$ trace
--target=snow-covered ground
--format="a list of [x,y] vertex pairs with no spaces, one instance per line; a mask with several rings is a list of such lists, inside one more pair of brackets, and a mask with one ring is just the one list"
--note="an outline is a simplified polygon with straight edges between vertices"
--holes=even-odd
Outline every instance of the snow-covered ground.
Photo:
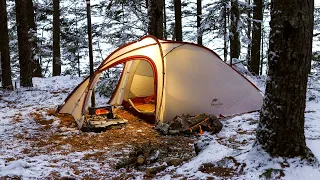
[[[113,152],[107,147],[100,147],[89,140],[91,136],[99,139],[100,134],[90,133],[82,133],[74,126],[66,127],[60,126],[60,120],[50,112],[59,105],[83,78],[68,76],[63,77],[43,78],[33,78],[34,88],[20,88],[12,92],[0,90],[0,179],[9,178],[36,179],[70,177],[78,179],[89,178],[105,179],[116,178],[121,179],[120,173],[132,174],[138,179],[144,179],[144,173],[134,169],[125,169],[115,170],[112,164],[105,163],[104,158],[108,158],[116,161],[117,152]],[[205,134],[200,136],[199,140],[208,143],[207,147],[197,156],[177,167],[171,166],[167,168],[154,177],[154,179],[207,179],[211,178],[218,179],[274,179],[278,178],[291,180],[298,179],[320,179],[320,171],[319,167],[310,166],[296,159],[271,158],[260,149],[251,149],[255,139],[255,132],[258,122],[259,115],[257,112],[234,117],[223,121],[224,126],[221,132],[215,135]],[[305,133],[308,147],[312,150],[316,157],[320,159],[320,115],[320,92],[316,91],[318,87],[308,91],[308,98],[305,116]],[[67,142],[71,138],[89,137],[83,141],[79,138],[79,150],[76,144],[71,145],[67,143],[63,146],[57,146],[62,141]],[[264,81],[262,77],[259,81],[252,79],[260,89],[264,89]],[[92,145],[85,151],[81,151],[80,147],[85,143]],[[317,87],[320,83],[314,83]]]

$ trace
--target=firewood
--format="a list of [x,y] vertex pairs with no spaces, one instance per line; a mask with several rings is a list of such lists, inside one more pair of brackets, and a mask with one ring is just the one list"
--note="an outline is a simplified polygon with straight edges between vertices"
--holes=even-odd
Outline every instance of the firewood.
[[145,160],[145,157],[143,155],[139,155],[136,161],[137,164],[140,165],[144,164]]
[[166,169],[167,166],[163,165],[162,166],[158,166],[149,168],[146,170],[146,176],[151,176],[155,175],[160,172]]
[[176,166],[180,165],[183,161],[183,159],[175,158],[170,159],[167,163],[169,166]]

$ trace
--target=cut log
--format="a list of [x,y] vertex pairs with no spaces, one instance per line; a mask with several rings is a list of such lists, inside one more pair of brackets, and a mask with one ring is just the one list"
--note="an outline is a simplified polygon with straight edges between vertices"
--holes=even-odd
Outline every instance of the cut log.
[[162,171],[166,169],[167,166],[163,165],[162,166],[158,166],[149,168],[146,170],[146,176],[153,176]]
[[145,157],[143,155],[139,155],[136,161],[137,164],[140,165],[144,164],[145,160]]
[[176,166],[180,165],[183,161],[183,159],[175,158],[171,159],[166,163],[170,166]]

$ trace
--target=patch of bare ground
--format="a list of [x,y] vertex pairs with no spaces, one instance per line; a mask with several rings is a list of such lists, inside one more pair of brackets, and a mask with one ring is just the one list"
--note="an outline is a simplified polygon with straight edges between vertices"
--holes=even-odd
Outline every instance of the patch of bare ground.
[[[56,114],[54,109],[38,109],[34,112],[30,113],[30,117],[39,125],[33,131],[26,130],[14,137],[28,143],[31,148],[23,149],[22,156],[32,157],[43,154],[49,155],[51,154],[68,155],[74,152],[81,152],[85,154],[81,157],[81,161],[86,162],[93,162],[100,166],[102,170],[84,168],[76,163],[64,164],[72,169],[73,174],[84,179],[99,179],[103,178],[114,179],[123,179],[134,178],[137,174],[145,173],[146,169],[154,164],[154,163],[129,166],[125,166],[120,169],[115,169],[119,160],[127,158],[132,151],[138,146],[151,146],[160,152],[159,157],[156,163],[161,164],[165,162],[169,162],[172,158],[180,159],[186,161],[195,156],[193,145],[195,138],[194,136],[183,136],[179,135],[171,136],[164,136],[154,129],[154,126],[141,120],[124,110],[116,109],[113,112],[122,118],[129,120],[128,123],[120,129],[111,129],[101,133],[85,132],[79,131],[72,116],[63,114]],[[52,172],[48,178],[62,178],[58,172]],[[49,162],[54,165],[60,161],[56,159],[53,159]],[[59,120],[59,125],[53,122]]]
[[240,163],[233,157],[231,156],[227,156],[229,157],[224,157],[224,158],[214,163],[205,163],[200,166],[199,170],[204,173],[211,174],[220,177],[224,179],[228,179],[234,177],[236,177],[242,174],[245,166],[246,166],[246,164]]

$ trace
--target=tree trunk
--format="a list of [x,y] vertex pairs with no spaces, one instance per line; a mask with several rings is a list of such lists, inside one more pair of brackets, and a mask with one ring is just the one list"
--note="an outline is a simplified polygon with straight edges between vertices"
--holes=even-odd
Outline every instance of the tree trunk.
[[149,20],[148,27],[148,33],[151,35],[153,35],[159,39],[163,39],[163,0],[150,0],[148,4],[148,16]]
[[261,110],[260,121],[257,131],[257,141],[256,146],[260,146],[272,156],[293,157],[301,156],[304,157],[308,156],[310,152],[306,145],[304,131],[304,115],[306,103],[306,90],[312,52],[313,17],[314,5],[314,0],[281,0],[283,1],[271,0],[271,13],[269,49],[268,62],[269,67],[264,104]]
[[163,2],[163,19],[164,29],[163,33],[164,35],[164,39],[167,39],[167,24],[166,9],[166,5],[165,0]]
[[201,27],[201,23],[202,7],[202,3],[201,5],[202,0],[197,0],[197,43],[201,45],[203,44],[202,41],[202,33],[200,27]]
[[60,49],[60,15],[59,0],[53,0],[53,10],[54,8],[53,17],[53,76],[57,76],[61,75],[61,68]]
[[[251,30],[252,32],[251,28],[252,30],[251,23],[252,25],[251,12],[251,0],[247,0],[249,7],[248,5],[247,19],[248,17],[247,22],[247,28],[248,26],[247,33],[247,38],[251,40]],[[247,50],[247,63],[250,64],[251,60],[251,47],[252,41],[248,43]],[[250,70],[250,67],[249,68]]]
[[227,31],[227,25],[229,17],[228,18],[227,9],[227,1],[222,2],[224,3],[223,6],[223,13],[224,23],[223,25],[224,29],[223,34],[224,32],[224,59],[225,63],[227,60],[228,50],[228,46],[227,42],[228,44]]
[[[86,0],[86,4],[87,4],[86,8],[87,12],[87,25],[88,39],[89,53],[90,71],[90,80],[92,80],[94,73],[94,65],[93,56],[92,39],[92,34],[91,17],[91,9],[90,0]],[[91,96],[91,107],[95,107],[96,106],[95,99],[95,89],[93,88]]]
[[[76,38],[76,50],[75,54],[77,61],[77,65],[78,65],[77,69],[78,73],[78,76],[81,77],[80,59],[79,50],[79,38]],[[75,16],[76,30],[77,34],[79,31],[78,26],[78,22],[77,7],[77,3],[75,3]],[[101,50],[100,45],[98,40],[98,44],[100,51],[101,54]]]
[[175,16],[175,32],[176,40],[178,41],[182,41],[182,23],[181,6],[181,0],[174,0],[174,4]]
[[16,5],[16,19],[17,23],[18,39],[19,56],[20,72],[20,82],[21,86],[26,87],[32,87],[32,70],[33,64],[32,55],[31,44],[29,40],[28,32],[27,15],[26,10],[27,12],[27,0],[17,0],[15,1]]
[[29,32],[29,36],[31,41],[32,54],[33,64],[34,64],[33,71],[33,77],[42,77],[42,69],[39,60],[39,50],[37,44],[37,35],[36,37],[37,30],[35,21],[35,17],[34,8],[32,0],[27,0],[27,20]]
[[5,0],[1,0],[0,3],[0,15],[1,13],[0,20],[0,54],[1,68],[2,72],[1,75],[2,83],[2,87],[10,89],[12,88],[11,68],[10,63],[10,57],[9,44],[8,27],[8,23],[6,6],[6,2]]
[[253,26],[252,39],[251,56],[251,60],[249,65],[250,67],[251,72],[255,74],[255,75],[259,75],[260,56],[261,36],[262,28],[261,30],[261,25],[263,18],[263,0],[254,0],[253,16]]
[[232,66],[232,60],[235,59],[239,59],[240,54],[240,50],[241,46],[240,45],[239,32],[240,30],[238,26],[239,24],[239,16],[240,16],[238,0],[231,0],[231,26],[230,45],[230,66]]
[[261,48],[260,53],[261,51],[260,55],[261,53],[260,64],[260,70],[259,74],[262,75],[263,68],[264,56],[264,40],[263,42],[264,38],[264,27],[262,23],[261,30]]

